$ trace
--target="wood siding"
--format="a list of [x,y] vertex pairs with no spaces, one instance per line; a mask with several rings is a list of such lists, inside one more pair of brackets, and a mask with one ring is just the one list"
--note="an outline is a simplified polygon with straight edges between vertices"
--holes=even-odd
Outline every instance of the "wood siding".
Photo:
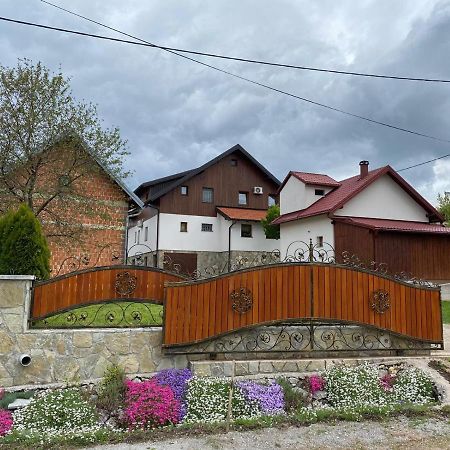
[[[422,288],[370,273],[337,266],[314,264],[290,264],[248,270],[223,276],[203,282],[170,284],[166,289],[165,305],[164,346],[184,345],[209,339],[241,328],[265,323],[314,318],[324,320],[368,325],[409,337],[432,342],[442,342],[442,321],[439,290]],[[230,294],[241,287],[252,292],[253,304],[251,310],[241,315],[233,310]],[[380,288],[388,292],[391,306],[382,315],[371,309],[369,301],[373,292]]]
[[[33,294],[31,312],[31,319],[35,320],[44,317],[66,310],[80,306],[104,302],[110,300],[141,301],[151,301],[162,304],[164,296],[164,282],[179,281],[182,277],[164,272],[157,269],[126,266],[117,266],[83,271],[55,278],[50,281],[36,284],[33,289]],[[117,275],[127,272],[132,276],[136,277],[136,287],[130,295],[119,295],[116,291],[115,286]]]
[[[183,185],[188,186],[188,196],[181,195],[179,186],[166,194],[159,199],[159,205],[161,213],[208,216],[216,217],[216,206],[241,207],[260,209],[268,209],[268,195],[273,194],[277,191],[278,185],[271,180],[258,168],[239,152],[234,152],[189,180]],[[214,188],[214,203],[202,203],[202,191],[203,187]],[[248,192],[248,205],[238,205],[238,192]],[[253,194],[254,186],[260,186],[264,189],[262,195]],[[237,166],[231,166],[231,159],[237,159]]]
[[368,262],[374,261],[387,264],[389,273],[394,273],[406,272],[416,277],[431,280],[450,280],[450,236],[438,235],[432,235],[421,233],[379,232],[373,232],[368,229],[348,224],[335,222],[334,226],[336,255],[340,256],[344,249],[356,255],[363,261]]

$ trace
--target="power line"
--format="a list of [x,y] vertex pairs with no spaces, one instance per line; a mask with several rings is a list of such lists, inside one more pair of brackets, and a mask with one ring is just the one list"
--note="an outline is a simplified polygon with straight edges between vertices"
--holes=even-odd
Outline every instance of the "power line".
[[[212,53],[169,47],[152,43],[145,42],[155,48],[196,55],[222,59],[270,66],[295,69],[299,70],[356,76],[376,78],[409,81],[434,82],[439,83],[450,83],[450,79],[443,79],[416,77],[412,77],[388,75],[348,71],[344,71],[333,69],[328,69],[306,66],[300,66],[296,65],[270,62],[261,60],[257,60]],[[76,16],[92,22],[135,39],[137,38],[84,16],[69,10],[45,0],[40,0],[41,2]]]
[[450,157],[450,154],[448,154],[438,157],[413,165],[397,170],[397,172],[399,172],[407,170],[421,166],[435,161],[440,160],[445,158]]
[[[193,62],[233,77],[264,88],[296,99],[314,105],[358,119],[402,132],[441,142],[450,143],[450,140],[437,137],[383,122],[353,113],[299,96],[263,83],[253,80],[198,60],[169,49],[161,47],[161,49]],[[127,41],[116,38],[87,33],[39,24],[2,17],[0,19],[4,21],[56,31],[100,39],[126,43],[136,45],[152,47],[158,47],[153,44],[144,40],[95,21],[91,19],[80,16],[87,20],[95,23],[124,35],[131,37],[142,42]],[[77,14],[70,12],[72,14]]]

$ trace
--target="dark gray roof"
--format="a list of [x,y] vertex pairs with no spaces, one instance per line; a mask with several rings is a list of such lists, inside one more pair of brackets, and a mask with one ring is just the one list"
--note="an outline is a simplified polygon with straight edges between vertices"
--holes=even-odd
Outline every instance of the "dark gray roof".
[[182,172],[165,177],[149,181],[142,184],[134,191],[137,194],[141,192],[144,188],[149,187],[151,191],[147,202],[153,202],[170,191],[218,162],[224,158],[235,152],[239,152],[249,160],[256,166],[272,181],[278,186],[282,183],[270,172],[263,166],[249,153],[244,149],[241,145],[237,144],[198,168]]

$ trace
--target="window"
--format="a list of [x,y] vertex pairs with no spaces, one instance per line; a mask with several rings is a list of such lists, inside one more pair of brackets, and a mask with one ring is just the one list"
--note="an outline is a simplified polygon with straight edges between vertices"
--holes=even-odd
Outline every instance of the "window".
[[145,227],[144,230],[144,241],[147,241],[148,239],[148,227]]
[[275,196],[271,195],[268,195],[268,205],[269,207],[274,205],[276,204],[276,200]]
[[180,232],[187,232],[187,222],[180,222]]
[[248,193],[246,192],[239,192],[238,201],[239,205],[247,205],[248,203]]
[[208,188],[204,187],[202,191],[202,202],[207,203],[213,203],[214,192],[212,188]]
[[315,189],[315,195],[318,196],[324,196],[325,194],[325,193],[324,189]]
[[180,192],[182,196],[187,196],[188,194],[188,186],[181,186],[180,188]]
[[204,232],[212,232],[213,230],[213,224],[207,223],[202,223],[201,226],[201,231]]
[[148,266],[148,258],[146,255],[144,258],[144,266]]
[[141,230],[138,230],[137,233],[137,243],[140,243],[140,238]]
[[137,231],[135,231],[134,236],[134,242],[136,245],[137,241]]
[[323,247],[323,236],[317,236],[316,239],[316,243],[318,247]]
[[237,159],[231,159],[230,161],[230,165],[233,166],[237,166],[238,164],[238,163]]
[[241,224],[241,237],[250,238],[252,237],[252,225],[250,224]]

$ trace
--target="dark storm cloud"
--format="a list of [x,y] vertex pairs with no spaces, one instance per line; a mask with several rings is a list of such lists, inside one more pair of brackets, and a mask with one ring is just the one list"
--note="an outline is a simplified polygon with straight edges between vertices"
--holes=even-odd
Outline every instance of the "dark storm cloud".
[[[239,142],[281,179],[291,169],[326,172],[337,178],[353,175],[360,159],[369,159],[373,167],[386,164],[399,168],[449,152],[450,146],[385,129],[273,93],[160,51],[63,35],[0,23],[0,63],[11,66],[21,57],[39,60],[56,71],[60,64],[64,74],[71,76],[74,96],[97,103],[106,126],[119,126],[132,154],[126,165],[136,173],[128,183],[134,187],[140,182],[199,165]],[[108,1],[73,2],[54,0],[59,4],[151,41],[167,45],[282,62],[404,75],[450,77],[449,43],[450,7],[448,1],[329,1],[315,2],[284,0],[274,2],[257,0],[239,1]],[[379,120],[450,139],[448,123],[450,86],[352,78],[202,59],[222,68],[290,92]],[[0,6],[1,15],[109,35],[113,33],[51,8],[36,0],[4,0]],[[450,190],[450,164],[445,161],[402,173],[433,202],[438,191]]]

